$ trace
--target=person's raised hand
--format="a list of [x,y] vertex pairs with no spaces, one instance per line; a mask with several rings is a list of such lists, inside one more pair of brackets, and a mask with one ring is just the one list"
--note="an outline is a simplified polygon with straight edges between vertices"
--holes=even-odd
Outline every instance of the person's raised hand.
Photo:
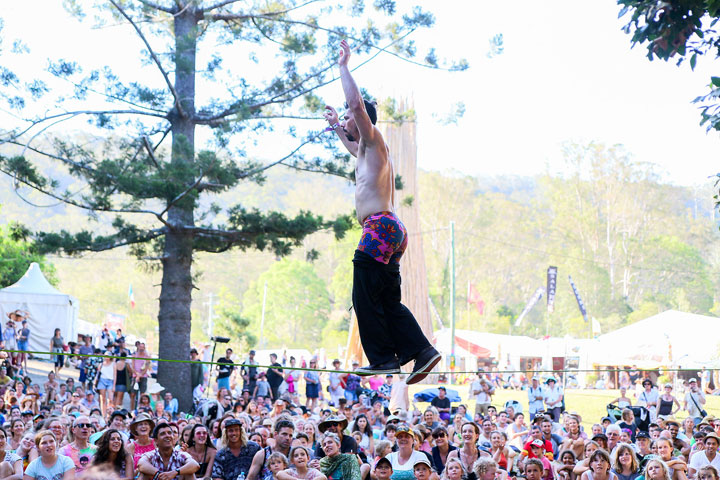
[[346,40],[342,40],[340,44],[341,49],[339,58],[338,63],[339,66],[348,66],[349,60],[351,54],[349,45]]
[[339,118],[337,112],[332,106],[326,105],[325,107],[325,111],[323,115],[326,120],[327,120],[328,124],[332,126],[338,123],[339,123]]

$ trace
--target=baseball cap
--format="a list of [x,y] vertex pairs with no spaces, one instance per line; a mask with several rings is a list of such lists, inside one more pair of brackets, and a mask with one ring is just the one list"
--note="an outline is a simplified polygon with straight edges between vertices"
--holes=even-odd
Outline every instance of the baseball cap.
[[608,416],[606,416],[602,418],[601,422],[605,422],[606,420],[612,423],[614,421]]
[[636,435],[636,440],[641,438],[650,439],[650,436],[648,432],[643,431],[639,431]]
[[441,390],[446,391],[446,388],[444,386],[440,386],[439,385],[438,390]]
[[239,426],[243,426],[243,424],[240,420],[233,418],[229,418],[225,423],[224,428],[229,428],[227,427],[237,425]]
[[429,460],[423,455],[413,463],[413,468],[414,468],[419,465],[422,464],[426,465],[428,468],[432,469],[432,466]]
[[531,442],[531,446],[543,448],[543,450],[545,446],[543,441],[539,439],[536,439]]
[[386,464],[392,469],[392,464],[388,458],[384,457],[381,457],[376,461],[374,469],[375,468],[377,468],[381,463]]
[[402,433],[406,434],[410,436],[414,436],[414,434],[407,424],[401,424],[397,426],[396,431],[396,436],[398,436]]
[[689,381],[689,383],[697,383],[697,379],[695,378],[691,378],[687,381]]
[[256,354],[255,350],[250,350],[249,353],[249,355],[254,355]]

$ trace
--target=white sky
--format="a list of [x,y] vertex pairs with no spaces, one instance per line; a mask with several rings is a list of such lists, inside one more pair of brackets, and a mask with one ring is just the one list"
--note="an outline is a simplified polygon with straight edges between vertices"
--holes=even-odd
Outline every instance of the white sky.
[[[700,58],[696,71],[658,61],[648,62],[643,46],[630,50],[630,38],[619,30],[625,21],[616,19],[619,8],[612,0],[495,2],[475,0],[455,0],[447,2],[419,2],[436,15],[436,27],[415,36],[420,46],[434,45],[441,56],[467,58],[472,68],[462,73],[437,72],[408,64],[388,55],[382,55],[356,73],[357,82],[376,97],[395,96],[413,97],[418,115],[418,156],[420,167],[432,170],[453,169],[473,175],[519,174],[528,175],[561,169],[560,146],[564,141],[623,143],[637,160],[656,163],[667,182],[685,185],[707,184],[709,176],[719,172],[720,137],[699,126],[700,113],[690,100],[707,92],[712,61]],[[69,18],[56,0],[27,0],[6,5],[0,15],[5,22],[7,37],[21,37],[37,55],[72,58],[89,54],[102,63],[112,62],[118,72],[124,63],[125,42],[138,42],[132,38],[108,40],[109,29],[91,32]],[[458,125],[441,126],[432,116],[446,114],[459,100],[466,104],[466,113]],[[486,58],[489,37],[502,32],[505,42],[505,53],[491,60]],[[339,105],[343,101],[340,86],[336,82],[321,92],[327,100]],[[46,65],[34,63],[26,68],[42,68]]]

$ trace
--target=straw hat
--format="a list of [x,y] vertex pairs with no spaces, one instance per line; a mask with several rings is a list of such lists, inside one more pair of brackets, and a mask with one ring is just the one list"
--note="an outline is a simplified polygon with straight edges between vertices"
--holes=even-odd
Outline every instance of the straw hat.
[[153,419],[148,414],[144,413],[140,413],[133,419],[129,427],[130,432],[135,436],[137,436],[136,429],[137,425],[143,422],[150,422],[150,432],[155,428],[155,423]]
[[348,420],[343,416],[332,415],[328,417],[324,420],[318,424],[318,429],[321,433],[325,432],[331,423],[337,423],[340,425],[340,429],[343,430],[348,427]]

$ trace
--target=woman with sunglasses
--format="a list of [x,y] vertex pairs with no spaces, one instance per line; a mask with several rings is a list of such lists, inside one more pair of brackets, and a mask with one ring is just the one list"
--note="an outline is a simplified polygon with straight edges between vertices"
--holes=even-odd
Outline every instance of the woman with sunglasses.
[[442,426],[435,428],[432,432],[432,437],[435,445],[432,447],[431,454],[433,458],[433,462],[439,475],[442,474],[450,452],[458,448],[449,443],[449,438],[447,429]]
[[210,478],[217,451],[211,441],[207,428],[201,424],[197,424],[192,427],[186,452],[201,466],[195,474],[196,478]]

